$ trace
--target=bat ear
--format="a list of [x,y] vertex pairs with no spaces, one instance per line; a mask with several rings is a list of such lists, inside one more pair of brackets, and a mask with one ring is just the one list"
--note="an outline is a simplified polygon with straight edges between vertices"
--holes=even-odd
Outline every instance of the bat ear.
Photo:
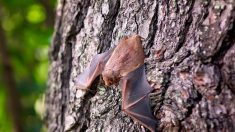
[[76,86],[80,89],[88,89],[97,76],[101,74],[103,70],[106,63],[110,57],[113,50],[108,50],[110,51],[107,51],[103,53],[95,55],[91,61],[88,67],[80,74],[78,76],[75,80]]

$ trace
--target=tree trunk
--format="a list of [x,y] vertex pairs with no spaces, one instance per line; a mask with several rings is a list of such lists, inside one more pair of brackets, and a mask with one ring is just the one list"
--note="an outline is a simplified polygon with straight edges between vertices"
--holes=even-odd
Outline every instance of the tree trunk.
[[91,90],[87,91],[80,90],[76,88],[75,79],[86,67],[94,55],[108,50],[116,46],[122,37],[134,34],[138,34],[144,38],[143,45],[147,56],[145,61],[148,80],[156,90],[150,95],[153,112],[159,124],[156,128],[162,131],[233,131],[235,128],[235,26],[235,0],[193,0],[189,1],[183,0],[161,0],[157,1],[153,0],[68,0],[58,0],[57,14],[54,37],[50,51],[50,64],[48,86],[46,97],[46,114],[45,118],[49,131],[109,131],[113,132],[126,131],[145,131],[146,129],[131,119],[126,114],[121,111],[121,89],[117,86],[107,87],[103,85],[101,79],[97,79],[93,84]]

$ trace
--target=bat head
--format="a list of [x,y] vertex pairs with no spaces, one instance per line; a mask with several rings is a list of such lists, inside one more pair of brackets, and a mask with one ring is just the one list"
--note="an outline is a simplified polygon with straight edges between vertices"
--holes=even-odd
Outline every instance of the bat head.
[[126,76],[126,75],[144,64],[144,57],[145,59],[144,51],[142,45],[141,37],[138,35],[134,35],[130,37],[124,37],[117,46],[112,53],[111,56],[107,62],[102,73],[103,79],[105,83],[105,85],[109,86],[113,84],[117,84],[119,81],[121,77]]
[[103,70],[102,77],[104,81],[106,86],[111,86],[109,85],[117,84],[120,80],[121,77],[120,77],[119,73],[112,70],[105,70],[104,72]]

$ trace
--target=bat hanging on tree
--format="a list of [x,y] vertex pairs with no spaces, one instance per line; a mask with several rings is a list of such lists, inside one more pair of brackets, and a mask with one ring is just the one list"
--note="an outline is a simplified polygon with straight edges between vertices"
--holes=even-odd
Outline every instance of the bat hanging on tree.
[[145,57],[144,52],[142,45],[141,38],[139,35],[135,35],[123,38],[114,50],[110,50],[108,51],[94,56],[91,62],[89,67],[85,69],[86,70],[77,76],[76,81],[76,85],[81,89],[88,89],[97,76],[101,74],[106,86],[109,86],[113,84],[118,84],[119,80],[121,85],[122,91],[122,110],[133,119],[146,127],[151,131],[155,131],[156,126],[157,122],[151,111],[150,104],[149,94],[153,89],[147,81],[145,73],[144,62]]

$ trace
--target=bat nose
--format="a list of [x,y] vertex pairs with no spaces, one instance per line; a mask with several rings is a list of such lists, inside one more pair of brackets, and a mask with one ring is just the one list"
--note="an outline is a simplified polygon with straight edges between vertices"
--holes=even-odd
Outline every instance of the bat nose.
[[112,85],[112,80],[111,80],[108,78],[103,76],[103,79],[106,86],[108,86]]
[[112,85],[111,84],[110,82],[105,81],[105,85],[108,86]]

